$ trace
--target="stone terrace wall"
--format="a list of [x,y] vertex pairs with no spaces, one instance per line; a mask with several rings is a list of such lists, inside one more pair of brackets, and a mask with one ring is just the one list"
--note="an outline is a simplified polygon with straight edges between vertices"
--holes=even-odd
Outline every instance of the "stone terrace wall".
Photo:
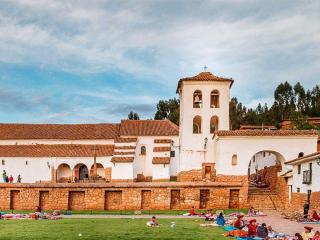
[[[178,190],[179,194],[175,191],[175,209],[188,209],[192,207],[199,208],[201,202],[205,201],[205,209],[227,209],[229,206],[230,190],[239,190],[239,208],[244,208],[248,206],[247,201],[247,184],[238,181],[236,182],[197,182],[181,183],[177,182],[157,183],[80,183],[73,184],[71,183],[49,184],[0,184],[0,210],[9,210],[10,206],[16,209],[23,209],[28,210],[35,209],[40,203],[40,192],[46,191],[50,192],[45,204],[48,210],[60,209],[63,210],[69,209],[98,210],[110,209],[125,210],[140,210],[142,205],[142,192],[149,189],[151,196],[150,205],[150,209],[161,210],[171,209],[171,190]],[[207,200],[201,199],[200,190],[209,190],[210,195]],[[14,190],[19,199],[15,198],[15,205],[12,204],[12,190]]]
[[[294,211],[303,212],[303,207],[307,198],[307,194],[305,193],[298,193],[294,192],[296,193],[292,193],[289,208],[290,209]],[[320,192],[312,192],[310,198],[310,210],[320,210]]]

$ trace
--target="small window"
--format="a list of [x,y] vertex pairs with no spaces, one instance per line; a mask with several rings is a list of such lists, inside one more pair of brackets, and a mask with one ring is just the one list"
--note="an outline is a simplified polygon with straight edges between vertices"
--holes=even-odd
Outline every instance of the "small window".
[[0,161],[2,162],[2,165],[5,165],[5,160]]
[[211,96],[210,107],[213,108],[219,108],[219,92],[218,90],[214,90],[211,92]]
[[200,90],[196,90],[193,95],[193,108],[201,108],[202,106],[202,92]]
[[301,174],[301,165],[299,163],[298,168],[298,174]]
[[237,165],[237,156],[235,153],[232,157],[232,164],[233,166]]
[[25,165],[28,165],[28,161],[27,162],[26,160]]
[[216,116],[212,116],[210,122],[210,133],[215,133],[215,131],[218,131],[218,117]]
[[175,157],[175,151],[170,151],[170,157]]
[[298,155],[299,158],[303,157],[304,155],[303,151],[302,153],[301,151]]
[[141,150],[140,154],[142,155],[146,155],[146,147],[145,146],[141,146]]
[[263,152],[263,157],[266,157],[266,152]]
[[199,116],[195,116],[193,119],[193,133],[196,134],[200,134],[201,132],[201,117]]
[[297,188],[297,192],[299,193],[300,192],[300,188]]
[[310,170],[307,170],[303,171],[303,184],[311,184],[311,171]]

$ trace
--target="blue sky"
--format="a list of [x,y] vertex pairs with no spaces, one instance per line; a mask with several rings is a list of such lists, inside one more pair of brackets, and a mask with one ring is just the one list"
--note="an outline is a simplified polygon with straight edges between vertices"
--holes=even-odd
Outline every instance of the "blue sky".
[[257,1],[249,0],[211,1],[181,0],[111,1],[93,0],[89,1],[13,0],[0,0],[0,122],[73,123],[96,122],[116,122],[126,117],[130,110],[138,112],[142,118],[153,118],[158,100],[176,97],[175,91],[178,80],[182,77],[196,75],[206,64],[209,71],[219,76],[232,77],[235,81],[231,94],[248,106],[256,106],[258,102],[271,104],[274,89],[280,82],[287,81],[294,83],[299,81],[309,89],[320,82],[320,1]]

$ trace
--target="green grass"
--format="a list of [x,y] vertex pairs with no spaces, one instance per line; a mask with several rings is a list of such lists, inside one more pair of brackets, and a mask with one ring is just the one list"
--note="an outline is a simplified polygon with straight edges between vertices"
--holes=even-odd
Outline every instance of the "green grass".
[[[74,214],[87,214],[108,215],[134,215],[135,211],[131,210],[125,210],[119,211],[121,210],[110,210],[106,211],[102,210],[84,210],[80,211],[68,211]],[[151,211],[146,210],[142,210],[140,214],[155,215],[183,215],[181,214],[186,213],[190,210],[149,210]],[[14,211],[9,210],[5,210],[4,212],[9,213],[13,212],[14,213],[30,213],[35,211],[33,210],[12,210]],[[228,214],[232,212],[237,212],[239,211],[245,213],[247,212],[247,209],[226,209],[228,210],[224,210],[225,214]],[[196,210],[197,213],[201,210]],[[205,212],[205,209],[200,211]],[[66,212],[67,211],[62,211],[62,213]],[[214,213],[217,210],[213,210]],[[48,212],[53,212],[51,211],[45,211]]]
[[[200,223],[204,223],[204,220],[192,219],[158,219],[161,226],[156,228],[146,227],[146,219],[65,219],[61,220],[0,220],[0,240],[57,240],[68,240],[73,239],[82,240],[97,239],[101,240],[110,239],[156,239],[187,239],[185,240],[198,239],[204,240],[209,239],[215,240],[226,239],[222,235],[224,231],[218,227],[200,227]],[[170,224],[173,220],[176,224],[176,228],[171,228]],[[81,232],[82,236],[78,236]]]

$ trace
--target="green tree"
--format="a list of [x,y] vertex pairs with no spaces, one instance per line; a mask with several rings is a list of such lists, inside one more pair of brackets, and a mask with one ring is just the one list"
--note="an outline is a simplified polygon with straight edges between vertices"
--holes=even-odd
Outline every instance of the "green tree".
[[179,100],[175,98],[167,100],[160,100],[157,105],[157,110],[154,117],[155,120],[169,119],[169,120],[178,125],[179,125],[180,104]]
[[131,111],[128,115],[128,119],[131,120],[139,120],[140,118],[138,114],[138,113]]
[[275,100],[274,105],[274,109],[278,115],[277,115],[279,119],[276,120],[280,121],[287,118],[294,110],[295,112],[295,98],[292,86],[286,81],[287,82],[279,84],[274,93],[274,98]]

